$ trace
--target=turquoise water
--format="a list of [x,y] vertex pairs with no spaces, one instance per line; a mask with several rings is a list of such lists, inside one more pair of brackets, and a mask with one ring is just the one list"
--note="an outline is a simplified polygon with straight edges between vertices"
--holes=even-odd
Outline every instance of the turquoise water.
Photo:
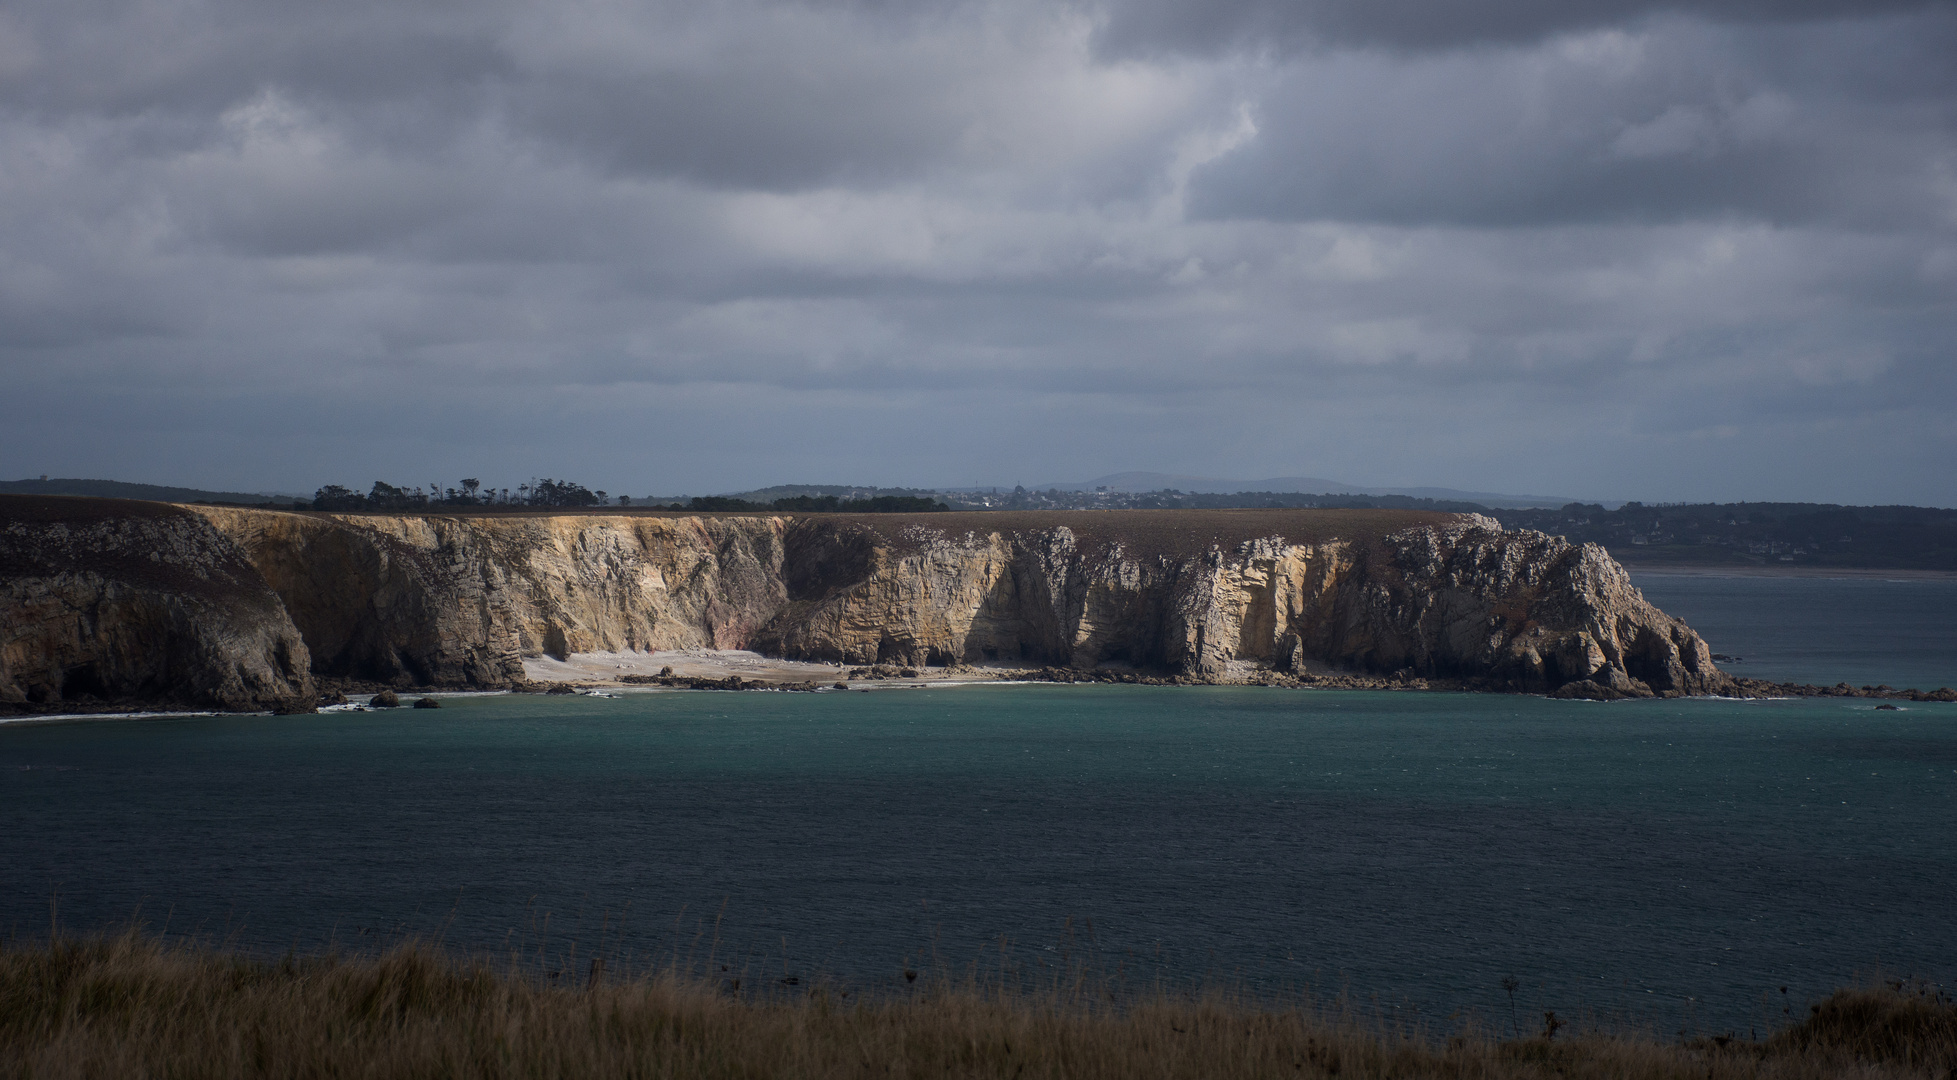
[[45,933],[52,897],[64,926],[93,929],[131,917],[266,949],[437,935],[468,950],[544,946],[552,964],[567,964],[568,947],[648,958],[713,955],[750,979],[823,974],[862,986],[893,985],[906,964],[999,962],[1035,967],[1071,950],[1138,985],[1156,977],[1347,992],[1441,1021],[1463,1008],[1506,1016],[1503,976],[1520,979],[1519,1007],[1714,1031],[1762,1026],[1856,974],[1879,970],[1957,982],[1957,704],[1910,705],[1891,713],[1849,700],[1580,702],[1488,695],[1020,685],[816,694],[650,693],[617,698],[449,697],[441,711],[97,721],[0,726],[0,928],[18,937]]

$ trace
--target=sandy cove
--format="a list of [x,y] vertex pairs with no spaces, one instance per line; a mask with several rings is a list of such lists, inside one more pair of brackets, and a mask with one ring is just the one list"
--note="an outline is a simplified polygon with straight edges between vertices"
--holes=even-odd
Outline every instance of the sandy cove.
[[[1148,685],[1188,685],[1211,684],[1355,690],[1392,689],[1396,690],[1467,689],[1459,680],[1431,680],[1415,677],[1381,678],[1312,664],[1298,673],[1273,672],[1251,661],[1233,661],[1215,675],[1199,678],[1141,670],[1122,665],[1103,665],[1087,670],[996,663],[912,667],[894,664],[844,665],[773,659],[751,651],[698,649],[575,653],[561,660],[549,656],[523,659],[527,684],[518,688],[534,693],[555,687],[601,689],[801,689],[895,687],[953,683],[1126,683]],[[721,685],[732,679],[740,679],[742,686]]]
[[[749,650],[701,649],[574,653],[561,660],[550,657],[523,658],[525,677],[534,683],[620,688],[645,685],[641,680],[667,674],[679,679],[725,680],[731,677],[766,686],[830,685],[850,681],[849,672],[864,670],[856,666],[768,658]],[[917,672],[915,678],[885,677],[876,681],[904,684],[995,681],[1022,672],[1022,668],[957,667],[898,668]]]
[[[650,680],[666,674],[676,681],[707,680],[719,682],[736,677],[758,687],[831,687],[840,682],[859,689],[878,683],[895,686],[946,683],[978,683],[1079,681],[1087,682],[1130,681],[1161,685],[1190,681],[1157,672],[1146,672],[1111,664],[1090,672],[1066,672],[1047,667],[991,663],[974,665],[908,667],[894,664],[866,665],[833,664],[768,658],[752,651],[696,648],[681,650],[573,653],[562,660],[550,657],[523,658],[525,677],[531,684],[615,688],[646,688]],[[1252,684],[1282,677],[1246,661],[1232,664],[1217,682]],[[1314,672],[1335,685],[1350,682],[1355,688],[1394,685],[1390,680],[1379,680],[1328,669]]]

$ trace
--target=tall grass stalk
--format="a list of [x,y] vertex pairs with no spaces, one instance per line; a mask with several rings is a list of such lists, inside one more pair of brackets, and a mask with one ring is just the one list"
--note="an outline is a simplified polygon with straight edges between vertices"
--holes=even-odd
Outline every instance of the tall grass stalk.
[[171,943],[131,933],[13,947],[0,953],[0,1077],[797,1077],[1206,1078],[1210,1077],[1695,1078],[1947,1077],[1957,1064],[1957,1011],[1943,995],[1900,983],[1838,992],[1799,1022],[1758,1042],[1721,1039],[1677,1043],[1608,1032],[1507,1039],[1481,1027],[1442,1035],[1394,1030],[1334,1005],[1278,1006],[1224,993],[1126,995],[1111,1005],[1106,986],[1074,974],[1033,990],[967,977],[924,977],[880,997],[821,985],[730,993],[729,980],[668,968],[634,974],[598,968],[556,981],[528,966],[460,960],[415,943],[372,954],[258,958],[208,945]]

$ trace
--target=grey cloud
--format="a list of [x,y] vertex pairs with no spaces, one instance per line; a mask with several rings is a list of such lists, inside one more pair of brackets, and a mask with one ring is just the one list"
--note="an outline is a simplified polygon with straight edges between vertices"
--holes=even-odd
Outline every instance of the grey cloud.
[[[1008,482],[1141,468],[1218,475],[1330,474],[1365,481],[1634,497],[1817,497],[1957,502],[1946,461],[1957,441],[1940,403],[1956,396],[1957,189],[1951,186],[1954,40],[1947,5],[1829,23],[1714,13],[1611,15],[1625,29],[1438,52],[1358,33],[1289,53],[1292,30],[1267,27],[1253,51],[1094,53],[1093,11],[1010,0],[921,4],[260,4],[24,0],[0,13],[0,373],[10,394],[0,460],[16,470],[253,488],[459,476],[571,475],[614,491],[727,489],[779,481]],[[1525,4],[1501,9],[1518,25],[1557,19]]]
[[1738,218],[1784,223],[1825,221],[1877,228],[1912,228],[1947,219],[1951,200],[1947,171],[1957,140],[1949,119],[1957,105],[1952,66],[1934,59],[1957,51],[1957,18],[1939,13],[1850,34],[1819,25],[1751,34],[1672,22],[1631,37],[1605,36],[1545,49],[1484,51],[1422,61],[1361,53],[1286,68],[1263,100],[1257,138],[1203,170],[1193,186],[1192,212],[1206,216],[1524,225],[1534,223]]
[[1351,45],[1413,51],[1534,43],[1552,35],[1630,24],[1656,16],[1683,15],[1710,21],[1748,24],[1804,22],[1856,19],[1950,7],[1949,0],[1463,0],[1217,0],[1203,4],[1180,0],[1112,0],[1101,35],[1103,48],[1118,56],[1164,51],[1209,54],[1233,51],[1287,51]]
[[330,100],[404,103],[411,99],[417,111],[437,102],[478,97],[485,82],[508,74],[510,67],[499,36],[508,19],[499,5],[470,5],[424,0],[393,4],[357,0],[328,7],[295,3],[218,0],[208,3],[129,4],[111,0],[80,0],[76,3],[24,0],[8,7],[0,32],[14,63],[0,63],[0,104],[41,115],[207,115],[273,86],[296,96]]
[[603,80],[572,77],[553,80],[513,107],[520,129],[575,151],[580,156],[616,172],[682,177],[713,186],[792,190],[836,182],[873,182],[914,171],[917,162],[942,158],[953,149],[961,133],[957,120],[906,94],[905,82],[878,84],[855,73],[822,72],[812,80],[751,68],[737,71],[695,72]]
[[0,19],[0,108],[39,119],[133,120],[130,135],[160,150],[191,148],[223,136],[221,117],[268,93],[337,127],[349,150],[373,149],[401,158],[437,153],[489,126],[620,174],[685,178],[702,184],[779,190],[912,179],[949,166],[984,169],[997,164],[995,121],[1059,62],[1052,28],[1068,11],[1035,4],[912,6],[747,2],[555,6],[415,0],[319,5],[239,0],[139,5],[105,0],[74,4],[29,0]]

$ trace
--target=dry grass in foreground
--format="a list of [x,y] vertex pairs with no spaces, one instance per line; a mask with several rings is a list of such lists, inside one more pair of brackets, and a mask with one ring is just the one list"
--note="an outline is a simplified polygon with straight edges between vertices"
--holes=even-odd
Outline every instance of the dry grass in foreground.
[[1760,1043],[1705,1039],[1686,1044],[1597,1034],[1500,1040],[1490,1035],[1461,1035],[1437,1041],[1389,1032],[1318,1009],[1273,1010],[1217,998],[1168,997],[1111,1010],[1080,988],[1016,995],[942,985],[900,1000],[852,1001],[819,991],[775,1000],[740,1000],[717,992],[709,984],[669,974],[563,989],[407,945],[375,958],[312,957],[269,962],[206,948],[172,946],[133,934],[0,951],[0,1075],[26,1077],[920,1077],[1107,1078],[1198,1077],[1725,1078],[1950,1077],[1957,1062],[1957,1009],[1939,993],[1891,987],[1837,992],[1801,1023]]

